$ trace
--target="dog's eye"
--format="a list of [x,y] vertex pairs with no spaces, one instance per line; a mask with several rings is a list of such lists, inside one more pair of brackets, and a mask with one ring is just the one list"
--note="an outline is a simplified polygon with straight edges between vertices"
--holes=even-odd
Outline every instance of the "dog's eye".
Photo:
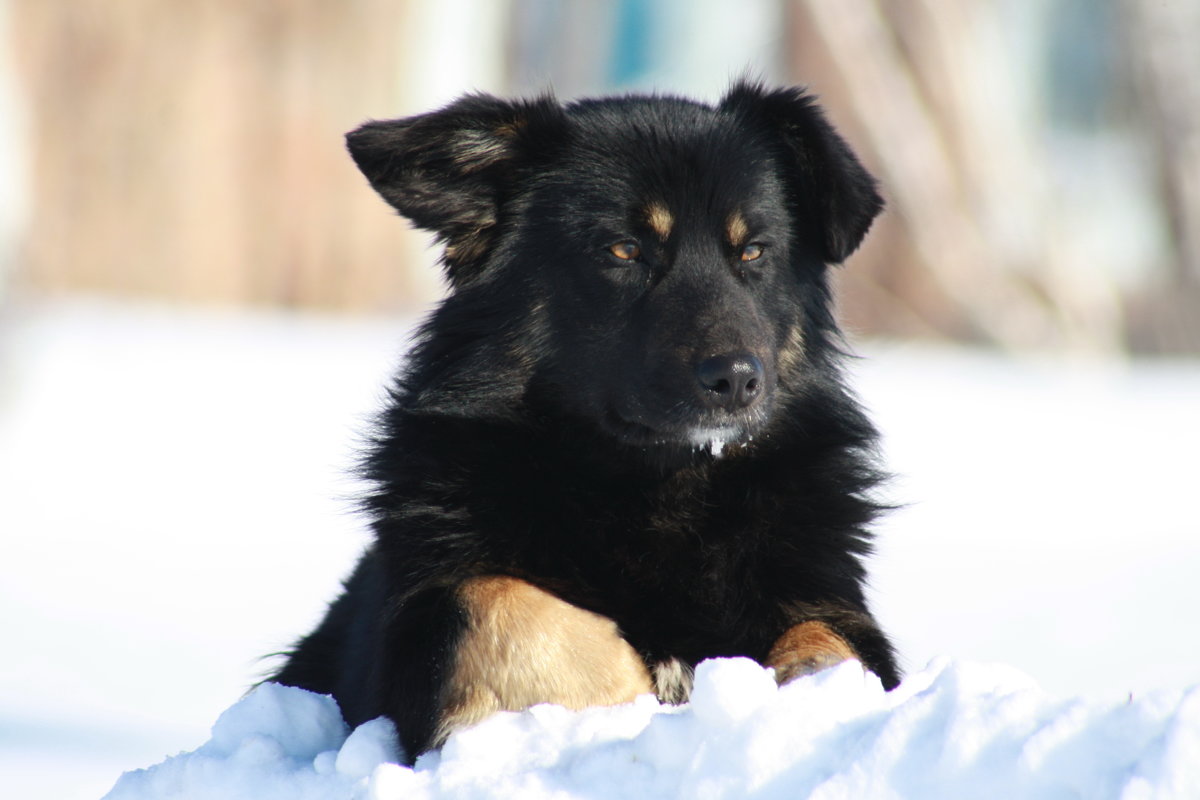
[[626,240],[615,243],[609,247],[609,251],[616,257],[622,260],[635,260],[639,258],[641,254],[640,246],[634,241]]
[[740,256],[740,260],[744,262],[754,261],[762,257],[765,250],[764,245],[756,243],[751,243],[746,245],[741,249]]

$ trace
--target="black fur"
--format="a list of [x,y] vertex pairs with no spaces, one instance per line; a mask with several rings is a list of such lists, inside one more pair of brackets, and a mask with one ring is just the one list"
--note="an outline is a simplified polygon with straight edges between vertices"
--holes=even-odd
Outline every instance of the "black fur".
[[[350,723],[388,714],[412,756],[428,747],[439,713],[440,694],[465,622],[453,589],[473,575],[515,575],[612,619],[649,665],[674,657],[693,665],[705,657],[743,655],[763,660],[779,635],[799,621],[820,620],[846,639],[890,689],[899,679],[891,646],[866,609],[862,558],[869,550],[868,525],[881,509],[869,496],[881,477],[874,464],[875,431],[843,384],[826,268],[852,253],[883,206],[872,179],[803,91],[738,84],[715,107],[669,97],[621,97],[560,105],[548,97],[520,103],[473,95],[429,115],[367,124],[347,137],[351,153],[376,190],[403,214],[439,235],[453,291],[425,324],[385,411],[365,468],[376,488],[367,501],[377,538],[320,627],[300,642],[275,680],[335,695]],[[706,357],[749,353],[762,363],[752,402],[713,402],[712,387],[697,386],[696,365]],[[763,246],[761,258],[746,260],[724,232],[734,211],[745,217],[749,241]],[[664,242],[645,220],[650,204],[670,210],[672,226]],[[617,242],[636,242],[641,256],[624,261],[609,250]],[[725,442],[718,456],[704,442],[710,437]]]

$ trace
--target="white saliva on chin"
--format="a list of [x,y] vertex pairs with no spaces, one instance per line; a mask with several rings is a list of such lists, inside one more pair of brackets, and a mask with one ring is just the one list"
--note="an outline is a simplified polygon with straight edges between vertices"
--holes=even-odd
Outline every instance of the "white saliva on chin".
[[715,459],[720,457],[726,445],[736,441],[740,432],[738,428],[730,427],[722,428],[703,428],[692,431],[689,437],[694,449],[706,449],[710,451]]

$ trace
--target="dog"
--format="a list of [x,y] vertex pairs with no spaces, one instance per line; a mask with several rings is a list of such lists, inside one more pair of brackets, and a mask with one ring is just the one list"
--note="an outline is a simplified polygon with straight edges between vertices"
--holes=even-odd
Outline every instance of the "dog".
[[424,323],[381,416],[363,468],[373,487],[364,503],[375,538],[320,625],[297,644],[272,680],[334,696],[351,725],[384,715],[394,721],[408,759],[440,745],[451,732],[500,711],[550,702],[573,708],[624,703],[652,691],[667,703],[687,700],[693,666],[709,657],[747,656],[773,668],[780,683],[855,658],[891,689],[900,679],[893,647],[866,607],[864,557],[870,550],[869,524],[881,513],[876,431],[846,387],[840,368],[844,349],[831,306],[828,270],[851,255],[884,205],[875,182],[806,91],[739,81],[714,105],[668,96],[620,96],[561,104],[549,96],[516,101],[471,94],[432,114],[366,124],[347,135],[348,151],[375,191],[412,223],[437,235],[451,292]]

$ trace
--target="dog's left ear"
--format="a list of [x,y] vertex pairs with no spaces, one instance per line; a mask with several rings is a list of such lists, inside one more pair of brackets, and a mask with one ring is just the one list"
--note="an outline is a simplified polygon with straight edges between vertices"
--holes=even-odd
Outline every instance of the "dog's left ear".
[[824,262],[832,264],[842,263],[857,247],[885,203],[876,188],[876,181],[861,164],[848,145],[825,118],[812,96],[797,88],[768,91],[761,84],[739,83],[731,88],[720,104],[721,110],[738,115],[754,124],[767,127],[783,140],[787,159],[798,172],[800,182],[798,199],[819,216]]

